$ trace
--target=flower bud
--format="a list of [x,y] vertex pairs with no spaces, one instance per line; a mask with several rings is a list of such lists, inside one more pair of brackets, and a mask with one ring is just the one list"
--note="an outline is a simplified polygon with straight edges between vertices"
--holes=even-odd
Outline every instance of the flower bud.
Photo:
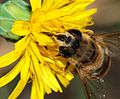
[[30,5],[26,2],[22,0],[11,0],[7,1],[2,4],[0,4],[0,36],[1,36],[12,41],[18,41],[21,37],[12,33],[11,30],[13,24],[15,20],[29,20],[30,18],[31,13],[30,12]]

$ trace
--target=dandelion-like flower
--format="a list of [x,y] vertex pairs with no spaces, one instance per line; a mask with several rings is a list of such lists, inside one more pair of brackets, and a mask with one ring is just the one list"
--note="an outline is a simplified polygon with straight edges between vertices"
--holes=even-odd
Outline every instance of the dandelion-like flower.
[[[62,92],[62,90],[56,78],[56,76],[65,88],[69,83],[69,82],[73,77],[72,73],[70,71],[64,72],[67,60],[62,57],[57,57],[58,53],[59,55],[58,45],[55,40],[53,36],[48,36],[51,35],[57,35],[58,33],[62,33],[66,30],[75,28],[80,30],[84,30],[86,26],[93,24],[91,20],[91,15],[95,13],[96,10],[94,9],[89,10],[85,10],[86,7],[94,1],[95,0],[30,0],[31,8],[32,8],[31,15],[31,19],[27,21],[21,20],[16,20],[13,25],[13,28],[10,30],[15,34],[22,37],[19,41],[15,43],[15,49],[12,51],[2,56],[0,56],[0,68],[6,67],[18,60],[18,62],[16,66],[8,73],[2,77],[0,79],[0,87],[1,87],[12,81],[18,74],[20,75],[20,79],[16,87],[11,94],[8,99],[16,99],[20,94],[28,82],[32,81],[31,98],[32,99],[44,99],[44,94],[46,93],[48,94],[52,92],[52,90],[56,92]],[[46,33],[50,33],[47,36]]]

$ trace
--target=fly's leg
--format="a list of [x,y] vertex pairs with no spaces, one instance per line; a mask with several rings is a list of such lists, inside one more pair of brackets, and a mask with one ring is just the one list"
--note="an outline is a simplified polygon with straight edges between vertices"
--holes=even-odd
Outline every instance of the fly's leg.
[[69,68],[70,64],[70,62],[67,62],[65,69],[65,71]]

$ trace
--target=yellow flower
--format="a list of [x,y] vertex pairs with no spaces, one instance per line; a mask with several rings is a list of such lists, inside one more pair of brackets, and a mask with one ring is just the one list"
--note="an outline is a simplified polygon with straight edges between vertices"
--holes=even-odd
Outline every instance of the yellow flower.
[[63,32],[68,29],[74,29],[72,28],[82,29],[80,30],[85,29],[85,27],[90,25],[94,23],[91,20],[91,15],[95,13],[96,9],[86,10],[85,9],[88,5],[92,3],[94,0],[44,0],[30,0],[30,2],[32,9],[31,14],[32,12],[31,19],[27,21],[21,20],[17,20],[15,21],[12,29],[11,29],[13,33],[23,37],[22,39],[18,41],[15,45],[15,49],[12,51],[3,56],[0,56],[0,68],[6,67],[10,65],[12,63],[18,60],[19,60],[16,66],[8,73],[2,77],[0,79],[0,87],[1,87],[5,85],[14,79],[18,74],[20,75],[20,79],[16,87],[9,97],[8,99],[16,99],[20,94],[28,82],[32,81],[31,98],[32,99],[44,99],[44,94],[46,93],[48,94],[52,92],[52,90],[56,92],[62,92],[62,90],[56,78],[57,77],[65,88],[69,83],[69,82],[73,77],[72,73],[69,71],[64,73],[64,69],[66,65],[67,59],[65,59],[61,57],[57,57],[55,56],[59,53],[58,50],[58,45],[55,41],[54,36],[50,36],[46,35],[46,32],[50,34],[55,34]]

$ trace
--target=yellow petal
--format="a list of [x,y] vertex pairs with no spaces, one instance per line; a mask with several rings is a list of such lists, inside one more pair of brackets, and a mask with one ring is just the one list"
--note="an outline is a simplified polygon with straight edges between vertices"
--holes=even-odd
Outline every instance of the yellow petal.
[[15,45],[15,50],[12,51],[2,56],[0,56],[0,68],[6,67],[7,66],[14,62],[19,58],[20,58],[20,57],[24,51],[26,47],[27,47],[30,40],[30,37],[25,36],[25,37],[18,41]]
[[[40,74],[39,66],[38,62],[35,57],[32,51],[30,51],[30,53],[32,57],[32,63],[30,67],[30,70],[33,75],[33,78],[32,78],[34,86],[33,87],[32,91],[31,99],[44,99],[44,91],[42,82]],[[36,90],[36,94],[35,92],[36,96],[34,95],[33,95]],[[32,98],[33,97],[38,97],[36,98]]]
[[32,9],[33,13],[37,8],[41,9],[41,6],[42,0],[30,0],[30,2]]
[[73,13],[70,17],[68,16],[62,17],[61,19],[66,21],[67,23],[67,21],[71,22],[75,22],[77,20],[84,20],[82,19],[92,15],[96,12],[96,9],[92,9],[90,10],[84,11]]
[[60,81],[64,87],[67,87],[69,85],[69,81],[71,81],[74,77],[71,72],[69,72],[65,75],[63,75],[57,74],[57,76]]
[[52,59],[47,57],[43,57],[44,61],[52,63],[54,63],[54,59],[53,61]]
[[28,73],[26,79],[27,80],[22,80],[21,78],[16,87],[8,98],[9,99],[16,99],[20,94],[22,92],[28,81],[30,76],[30,73]]
[[42,10],[45,11],[51,8],[54,3],[55,0],[44,0],[42,6]]
[[67,65],[65,64],[61,61],[56,59],[56,61],[55,62],[58,67],[63,67],[63,68]]
[[[36,76],[34,80],[35,80],[36,91],[38,96],[39,96],[36,98],[35,99],[44,99],[44,90],[43,90],[43,85],[42,82],[39,82],[38,79],[37,79]],[[34,99],[34,98],[33,99]]]
[[32,82],[32,86],[30,99],[37,99],[38,98],[38,94],[36,89],[35,78],[31,80],[34,80]]
[[51,69],[52,70],[56,72],[57,73],[63,73],[63,70],[55,64],[51,63],[53,64],[50,63],[48,64]]
[[26,51],[25,53],[24,64],[22,67],[20,74],[20,79],[25,80],[26,80],[26,77],[29,71],[30,64],[31,62],[30,58],[30,54]]
[[76,0],[52,0],[54,1],[54,5],[50,6],[52,7],[48,9],[59,8],[64,7],[64,6],[73,2],[74,1]]
[[52,93],[52,90],[45,84],[43,84],[45,92],[48,94]]
[[31,97],[29,98],[34,99],[44,99],[44,92],[42,82],[39,86],[37,79],[35,75],[34,79],[31,80],[33,80],[32,83]]
[[[13,69],[8,73],[7,74],[0,78],[0,87],[4,86],[5,85],[14,79],[19,73],[22,68],[22,67],[24,64],[24,55],[21,59]],[[11,57],[11,59],[12,59],[12,58]]]
[[[50,88],[56,92],[58,92],[58,87],[55,85],[54,84],[51,79],[50,79],[48,74],[47,73],[47,72],[43,67],[42,65],[38,66],[40,67],[40,72],[39,72],[43,83],[45,84]],[[41,69],[41,67],[42,67],[42,68]],[[49,82],[49,83],[48,84],[48,82]]]
[[47,66],[40,65],[41,68],[44,74],[42,75],[45,75],[46,79],[50,80],[49,81],[49,83],[53,83],[54,81],[54,85],[61,93],[62,91],[62,90],[55,76],[49,67],[50,66],[45,65]]
[[64,87],[67,87],[69,84],[69,80],[68,80],[63,76],[59,74],[57,74],[57,77]]
[[74,78],[73,74],[70,72],[68,72],[65,76],[66,79],[71,80]]
[[39,60],[38,62],[37,58],[32,50],[29,50],[30,52],[32,62],[32,66],[31,64],[32,68],[31,66],[32,74],[33,72],[36,77],[39,85],[40,85],[41,81],[41,75],[40,74],[41,70],[40,72]]
[[30,39],[30,37],[28,36],[26,36],[20,40],[16,43],[15,44],[15,50],[19,53],[20,53],[28,46]]
[[55,44],[52,39],[48,36],[44,34],[40,33],[39,34],[36,32],[33,33],[33,34],[36,40],[39,44],[44,46],[49,45],[55,45]]
[[29,34],[30,32],[29,26],[30,27],[31,27],[30,23],[25,21],[15,21],[12,29],[11,28],[12,33],[13,33],[20,36],[24,36]]
[[21,54],[22,53],[18,53],[14,50],[15,51],[12,51],[2,56],[0,56],[0,68],[2,68],[10,65],[10,64],[14,62],[19,58],[20,58]]
[[[41,81],[45,83],[43,84],[47,84],[46,85],[50,87],[48,88],[50,88],[56,92],[59,90],[60,92],[61,90],[58,84],[53,84],[52,80],[55,81],[55,78],[54,77],[50,78],[49,76],[50,74],[51,76],[50,71],[48,75],[48,71],[46,71],[45,67],[41,64],[39,64],[37,59],[33,52],[30,50],[30,52],[33,64],[33,68],[35,72],[35,73],[37,76],[38,82],[41,83],[40,81],[43,80]],[[56,81],[55,83],[57,83]],[[48,84],[48,82],[49,82],[49,83]]]
[[36,44],[34,44],[36,43],[31,41],[30,44],[30,46],[32,50],[41,63],[44,64],[44,60],[42,59],[42,55],[41,55],[39,50]]

